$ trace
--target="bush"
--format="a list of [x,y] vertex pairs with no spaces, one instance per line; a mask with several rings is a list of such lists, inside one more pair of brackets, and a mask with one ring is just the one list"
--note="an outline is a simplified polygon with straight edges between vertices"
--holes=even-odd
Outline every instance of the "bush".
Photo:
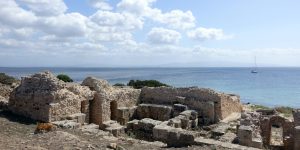
[[66,82],[73,82],[73,80],[67,75],[63,74],[59,74],[57,77],[58,79],[63,81]]
[[151,87],[158,87],[165,86],[170,87],[169,85],[162,83],[156,80],[130,80],[128,84],[127,85],[137,89],[143,88],[144,86]]
[[125,86],[125,84],[121,83],[117,83],[112,86],[120,86],[121,87]]
[[0,73],[0,83],[8,85],[12,85],[14,83],[18,81],[18,80],[13,77],[9,76],[4,73]]
[[275,107],[275,110],[280,113],[284,114],[286,116],[291,116],[293,111],[293,108],[284,106],[279,106],[281,107]]

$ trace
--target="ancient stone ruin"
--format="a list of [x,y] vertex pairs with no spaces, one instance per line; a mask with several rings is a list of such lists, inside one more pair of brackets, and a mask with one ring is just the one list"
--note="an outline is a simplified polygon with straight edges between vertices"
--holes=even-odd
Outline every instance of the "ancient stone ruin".
[[43,72],[45,73],[36,74],[32,76],[28,77],[23,77],[21,83],[11,94],[8,105],[9,109],[14,113],[18,114],[37,120],[45,122],[50,122],[63,120],[73,115],[77,115],[86,118],[89,114],[88,107],[82,104],[90,103],[88,102],[94,99],[94,92],[87,87],[78,85],[79,84],[66,83],[57,79],[54,75],[49,72]]
[[[44,122],[50,122],[59,127],[76,129],[81,128],[85,129],[89,128],[105,130],[116,136],[120,136],[125,134],[132,135],[137,138],[150,141],[161,141],[165,143],[169,146],[177,147],[191,145],[216,145],[227,148],[246,149],[256,149],[238,145],[232,143],[236,137],[235,131],[237,122],[229,125],[230,120],[236,120],[242,110],[239,96],[231,94],[220,93],[210,89],[199,88],[195,87],[185,88],[163,87],[154,88],[146,87],[139,89],[134,89],[130,87],[115,87],[110,85],[107,81],[91,77],[86,78],[81,85],[76,83],[66,83],[57,79],[54,75],[49,72],[43,72],[27,77],[23,77],[20,85],[11,92],[8,104],[8,108],[11,112]],[[242,114],[241,124],[238,128],[238,137],[240,144],[258,148],[262,148],[264,140],[268,141],[269,127],[262,131],[260,127],[264,125],[268,127],[278,120],[281,120],[280,124],[275,124],[289,128],[283,132],[291,137],[284,141],[289,144],[295,139],[300,138],[290,132],[299,131],[294,128],[294,124],[279,118],[262,119],[262,114]],[[228,130],[234,130],[228,134]]]
[[238,128],[238,134],[239,144],[258,148],[262,148],[264,147],[270,149],[275,149],[296,150],[300,149],[300,143],[299,145],[300,135],[300,110],[294,110],[293,115],[293,119],[287,119],[286,117],[278,115],[274,110],[261,110],[256,112],[246,112],[242,113],[242,117],[240,122],[240,126]]

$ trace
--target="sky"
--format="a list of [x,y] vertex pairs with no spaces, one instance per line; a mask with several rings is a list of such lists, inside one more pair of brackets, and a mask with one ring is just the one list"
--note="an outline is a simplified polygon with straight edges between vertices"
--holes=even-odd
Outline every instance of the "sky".
[[257,58],[258,67],[300,67],[300,8],[300,0],[253,0],[249,1],[239,0],[140,0],[0,0],[0,67],[250,67],[254,65],[254,58]]

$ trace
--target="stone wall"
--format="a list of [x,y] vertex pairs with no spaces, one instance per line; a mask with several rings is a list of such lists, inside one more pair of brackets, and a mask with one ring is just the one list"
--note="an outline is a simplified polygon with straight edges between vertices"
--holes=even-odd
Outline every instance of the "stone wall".
[[238,96],[221,93],[216,92],[210,89],[198,88],[194,87],[188,88],[180,88],[162,87],[154,88],[144,87],[141,92],[141,97],[139,103],[160,104],[172,105],[176,103],[187,105],[191,109],[198,111],[200,116],[208,119],[212,123],[216,122],[225,118],[229,115],[234,112],[241,112],[242,107],[241,106],[240,101]]
[[74,114],[81,113],[81,102],[91,100],[93,99],[93,93],[88,87],[84,87],[77,84],[71,83],[71,84],[58,80],[54,75],[49,72],[44,72],[33,75],[29,77],[23,77],[21,83],[12,93],[10,97],[8,106],[10,110],[14,113],[18,114],[37,120],[47,122],[62,120],[70,115]]
[[0,83],[0,96],[5,97],[3,98],[9,99],[10,94],[13,90],[13,87],[9,85],[7,85]]
[[94,100],[92,101],[91,112],[91,120],[90,122],[100,125],[107,121],[114,120],[118,120],[118,118],[122,118],[124,116],[118,116],[118,114],[123,114],[121,113],[117,113],[119,112],[118,108],[125,108],[123,107],[130,108],[136,106],[139,98],[140,96],[140,90],[130,88],[126,88],[114,87],[110,85],[109,84],[106,80],[103,80],[91,77],[87,77],[83,82],[82,85],[88,86],[90,89],[96,92]]

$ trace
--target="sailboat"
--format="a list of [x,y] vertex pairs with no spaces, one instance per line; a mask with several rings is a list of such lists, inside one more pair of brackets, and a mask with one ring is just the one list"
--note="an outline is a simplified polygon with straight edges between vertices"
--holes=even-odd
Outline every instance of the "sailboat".
[[251,70],[251,73],[255,74],[258,73],[257,68],[256,55],[255,58],[255,66],[253,70]]

